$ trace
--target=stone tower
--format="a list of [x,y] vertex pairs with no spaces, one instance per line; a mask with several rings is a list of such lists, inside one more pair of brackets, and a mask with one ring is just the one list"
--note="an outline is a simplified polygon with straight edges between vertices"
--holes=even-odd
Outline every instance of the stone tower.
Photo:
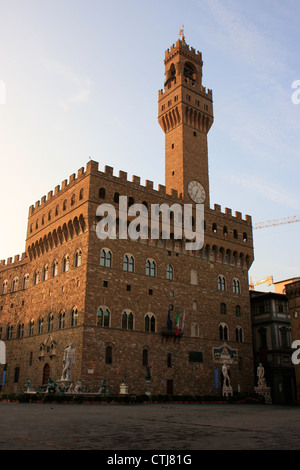
[[165,133],[165,183],[167,190],[176,189],[187,204],[192,202],[204,203],[206,208],[209,208],[209,183],[207,137],[208,132],[213,122],[212,91],[205,89],[202,85],[202,54],[186,44],[184,35],[172,47],[165,52],[165,77],[164,90],[159,90],[159,108],[158,117],[159,123]]

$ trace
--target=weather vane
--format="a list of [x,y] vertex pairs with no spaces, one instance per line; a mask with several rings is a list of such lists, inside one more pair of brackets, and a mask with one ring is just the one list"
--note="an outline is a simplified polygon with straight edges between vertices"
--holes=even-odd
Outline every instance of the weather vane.
[[184,25],[182,25],[182,29],[179,30],[179,36],[181,36],[181,40],[184,40]]

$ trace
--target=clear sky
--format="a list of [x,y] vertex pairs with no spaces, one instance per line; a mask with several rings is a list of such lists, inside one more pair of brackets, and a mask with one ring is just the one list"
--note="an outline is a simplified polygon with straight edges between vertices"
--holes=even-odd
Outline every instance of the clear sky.
[[[106,165],[112,166],[116,175],[122,170],[141,177],[141,182],[152,180],[155,187],[164,183],[164,135],[157,121],[158,91],[164,84],[164,51],[178,40],[179,29],[184,25],[186,43],[203,53],[203,85],[213,90],[215,122],[208,136],[211,206],[217,204],[252,216],[253,223],[300,215],[299,171],[300,167],[300,104],[292,103],[293,82],[300,79],[299,52],[300,35],[299,30],[300,0],[150,0],[113,0],[0,0],[0,165],[1,176],[0,195],[1,207],[0,260],[24,252],[28,211],[30,206],[92,159],[98,161],[100,170]],[[273,274],[275,282],[300,275],[300,223],[254,230],[255,258],[250,274],[253,283]]]

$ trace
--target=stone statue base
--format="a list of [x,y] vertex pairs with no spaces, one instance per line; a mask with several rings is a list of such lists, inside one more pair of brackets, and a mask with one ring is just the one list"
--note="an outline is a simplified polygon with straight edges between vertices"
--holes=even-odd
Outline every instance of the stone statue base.
[[222,396],[227,397],[232,397],[233,395],[233,390],[231,386],[224,385],[222,389]]
[[120,391],[119,394],[122,395],[128,395],[128,387],[125,383],[121,383],[120,387]]
[[259,386],[255,387],[254,386],[255,393],[259,394],[257,395],[262,395],[265,399],[265,403],[268,404],[272,404],[271,391],[271,387],[263,386],[265,387]]

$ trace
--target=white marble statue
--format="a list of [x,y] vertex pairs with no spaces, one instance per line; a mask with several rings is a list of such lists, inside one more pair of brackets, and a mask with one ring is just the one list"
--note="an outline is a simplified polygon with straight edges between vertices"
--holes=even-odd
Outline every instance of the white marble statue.
[[258,387],[262,388],[266,386],[266,379],[264,377],[265,371],[263,365],[262,367],[262,363],[259,363],[259,366],[257,368],[258,386]]
[[65,348],[64,352],[63,363],[63,369],[62,376],[61,380],[65,380],[70,381],[71,379],[71,369],[74,364],[75,364],[75,353],[74,344],[72,341],[69,346]]
[[224,379],[224,385],[228,387],[230,387],[230,377],[228,372],[229,368],[229,365],[225,363],[224,363],[222,367],[222,372]]

